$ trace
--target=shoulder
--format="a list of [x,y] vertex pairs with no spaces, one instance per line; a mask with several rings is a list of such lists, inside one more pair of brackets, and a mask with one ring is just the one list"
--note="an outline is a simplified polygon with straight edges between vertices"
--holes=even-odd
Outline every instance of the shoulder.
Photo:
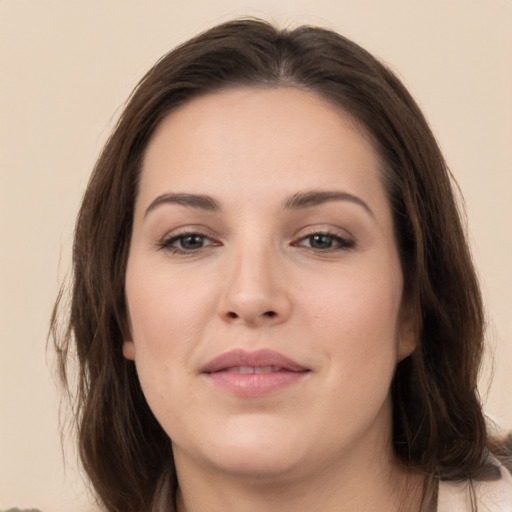
[[[512,476],[506,468],[496,461],[496,465],[499,467],[501,478],[493,481],[481,481],[472,483],[478,506],[478,512],[512,512]],[[468,481],[455,483],[451,482],[440,482],[439,489],[438,509],[437,512],[468,512],[472,511],[471,505],[472,501],[471,485]]]

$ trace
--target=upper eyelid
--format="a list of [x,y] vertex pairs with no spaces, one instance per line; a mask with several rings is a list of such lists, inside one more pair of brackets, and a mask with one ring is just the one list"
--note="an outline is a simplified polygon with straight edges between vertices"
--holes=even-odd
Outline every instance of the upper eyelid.
[[210,229],[205,226],[199,225],[185,225],[167,231],[161,238],[161,240],[168,240],[177,237],[191,235],[195,234],[203,236],[209,238],[215,238],[215,233]]
[[350,231],[342,227],[331,224],[320,224],[315,223],[301,228],[295,232],[295,238],[299,238],[306,237],[316,234],[322,234],[337,237],[344,239],[348,239],[352,240],[355,238]]

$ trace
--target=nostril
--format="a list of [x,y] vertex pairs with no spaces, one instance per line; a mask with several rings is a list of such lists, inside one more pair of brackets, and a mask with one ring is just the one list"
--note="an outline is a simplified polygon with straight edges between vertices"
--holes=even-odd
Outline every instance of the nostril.
[[[263,313],[262,316],[269,318],[273,318],[277,316],[277,313],[274,311],[270,310]],[[236,319],[240,318],[240,315],[235,312],[231,311],[230,311],[228,312],[227,313],[227,317],[231,319]]]

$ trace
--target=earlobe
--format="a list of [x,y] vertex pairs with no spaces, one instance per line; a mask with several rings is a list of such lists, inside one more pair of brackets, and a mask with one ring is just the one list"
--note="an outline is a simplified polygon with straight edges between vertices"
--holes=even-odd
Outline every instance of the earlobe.
[[[407,326],[403,326],[400,330],[399,336],[398,347],[398,361],[401,361],[413,353],[417,346],[417,340],[416,329],[412,329]],[[406,332],[404,332],[404,328]]]
[[420,330],[412,307],[408,305],[402,308],[401,319],[398,334],[398,362],[401,361],[413,353],[418,344],[419,334]]
[[128,312],[126,312],[122,320],[121,324],[123,340],[122,351],[124,357],[129,360],[135,360],[135,346],[133,340],[130,316]]
[[126,359],[131,360],[135,360],[135,346],[133,341],[124,341],[123,344],[122,349],[123,355]]

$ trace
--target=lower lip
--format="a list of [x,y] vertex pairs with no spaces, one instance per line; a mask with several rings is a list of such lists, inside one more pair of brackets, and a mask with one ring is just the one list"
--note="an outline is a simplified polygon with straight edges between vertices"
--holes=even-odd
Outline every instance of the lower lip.
[[234,395],[242,397],[258,397],[268,395],[274,393],[297,383],[303,379],[309,372],[282,371],[263,373],[242,374],[221,371],[213,373],[204,374],[214,385]]

